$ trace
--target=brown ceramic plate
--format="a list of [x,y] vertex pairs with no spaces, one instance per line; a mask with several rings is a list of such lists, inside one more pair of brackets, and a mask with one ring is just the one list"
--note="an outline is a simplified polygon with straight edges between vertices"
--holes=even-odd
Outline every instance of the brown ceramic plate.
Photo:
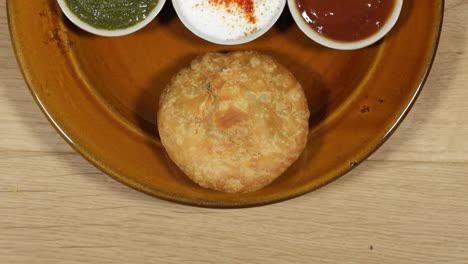
[[[277,202],[309,192],[339,177],[363,161],[387,139],[401,121],[415,100],[429,71],[437,46],[444,6],[443,0],[425,1],[405,0],[400,20],[388,36],[377,44],[359,51],[339,51],[321,47],[310,40],[297,28],[287,9],[273,29],[258,40],[245,45],[229,47],[207,43],[190,33],[177,18],[169,1],[156,21],[137,33],[125,37],[113,38],[98,37],[81,31],[68,22],[61,13],[55,0],[7,0],[11,34],[18,59],[26,80],[35,99],[57,130],[75,149],[96,166],[114,178],[136,189],[163,199],[192,205],[212,207],[245,207]],[[156,114],[159,95],[173,74],[202,52],[255,49],[272,55],[293,72],[305,88],[311,112],[309,142],[304,153],[290,169],[270,185],[257,192],[239,195],[221,193],[204,189],[192,183],[169,159],[160,143],[156,125]]]

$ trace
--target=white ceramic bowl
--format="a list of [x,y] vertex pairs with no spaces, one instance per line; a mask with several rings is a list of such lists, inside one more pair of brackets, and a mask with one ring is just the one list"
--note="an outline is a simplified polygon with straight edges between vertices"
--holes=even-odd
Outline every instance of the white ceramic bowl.
[[[200,5],[209,5],[208,1],[186,0],[172,0],[174,8],[179,18],[185,26],[195,35],[203,39],[216,44],[225,45],[237,45],[246,43],[255,40],[264,34],[276,23],[283,11],[286,5],[286,0],[264,0],[264,5],[272,8],[271,12],[272,12],[271,16],[268,16],[267,22],[261,28],[257,28],[256,32],[245,34],[244,36],[235,38],[224,38],[215,34],[209,24],[206,26],[200,26],[204,21],[208,20],[207,16],[200,13],[192,13],[197,12],[195,8],[191,9],[187,7],[188,4],[200,7]],[[220,14],[219,17],[225,16],[229,17],[229,14]],[[189,15],[193,17],[188,17],[187,12],[193,12]],[[275,1],[272,6],[270,1]],[[237,21],[245,21],[241,18]],[[201,22],[199,24],[193,23],[199,21]],[[276,5],[277,8],[271,7]]]
[[138,23],[130,27],[123,29],[109,30],[96,28],[90,25],[83,21],[73,13],[65,2],[65,0],[57,0],[60,7],[67,18],[73,23],[80,28],[88,32],[101,36],[110,37],[114,37],[127,35],[135,32],[141,29],[150,23],[159,13],[162,9],[166,1],[167,0],[159,0],[155,7],[145,19]]
[[342,50],[353,50],[363,48],[369,46],[373,44],[385,36],[393,27],[396,23],[400,15],[403,3],[403,0],[396,0],[394,8],[389,18],[384,25],[379,31],[367,38],[361,40],[350,42],[343,42],[335,41],[320,34],[313,29],[305,20],[302,16],[298,8],[297,4],[297,0],[288,0],[288,6],[293,17],[296,23],[299,27],[309,38],[322,45],[330,48]]

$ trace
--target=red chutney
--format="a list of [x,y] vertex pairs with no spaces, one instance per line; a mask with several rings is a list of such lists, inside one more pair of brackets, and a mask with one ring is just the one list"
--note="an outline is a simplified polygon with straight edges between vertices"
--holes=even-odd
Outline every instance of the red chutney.
[[254,0],[209,0],[209,3],[213,5],[224,5],[230,13],[230,7],[231,5],[235,5],[245,12],[246,18],[251,24],[255,24],[257,20],[255,15]]
[[395,6],[395,0],[297,0],[297,5],[301,14],[306,21],[314,30],[328,38],[342,42],[350,42],[365,39],[376,33],[388,21]]

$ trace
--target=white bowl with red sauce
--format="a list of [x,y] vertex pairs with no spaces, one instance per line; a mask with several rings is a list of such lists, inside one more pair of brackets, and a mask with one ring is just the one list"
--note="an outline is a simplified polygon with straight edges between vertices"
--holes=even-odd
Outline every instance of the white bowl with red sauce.
[[309,38],[322,45],[330,48],[342,50],[353,50],[363,48],[372,45],[389,33],[396,23],[400,15],[404,0],[298,0],[288,0],[288,6],[295,21],[299,27]]

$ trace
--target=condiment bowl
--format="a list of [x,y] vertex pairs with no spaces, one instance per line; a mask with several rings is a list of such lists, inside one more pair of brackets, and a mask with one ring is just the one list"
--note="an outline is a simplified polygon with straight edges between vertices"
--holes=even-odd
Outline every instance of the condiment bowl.
[[150,23],[160,12],[165,4],[166,0],[159,0],[155,7],[144,20],[134,25],[127,28],[122,29],[110,30],[98,28],[94,27],[87,23],[82,20],[71,11],[67,4],[65,0],[57,0],[58,4],[65,15],[70,21],[80,28],[86,31],[96,35],[107,37],[115,37],[127,35],[135,32],[141,29]]
[[313,29],[306,21],[302,15],[299,9],[297,4],[297,0],[288,0],[288,6],[293,17],[295,21],[298,26],[309,38],[318,43],[324,46],[335,49],[342,50],[354,50],[366,47],[371,45],[383,38],[393,28],[397,21],[400,15],[402,8],[403,4],[403,0],[395,0],[395,4],[391,12],[390,16],[385,23],[377,32],[366,38],[360,40],[349,42],[342,42],[331,39],[324,36]]
[[[191,12],[192,19],[190,18],[184,13],[187,13],[187,7],[182,6],[188,4],[187,0],[172,0],[174,8],[179,18],[185,26],[188,29],[197,36],[209,42],[222,45],[238,45],[250,42],[262,36],[276,23],[283,11],[286,4],[286,0],[275,0],[274,4],[276,4],[278,8],[274,8],[268,0],[265,1],[264,7],[272,8],[272,15],[268,17],[268,21],[265,25],[250,32],[247,28],[241,37],[235,38],[224,38],[219,36],[208,27],[204,27],[199,24],[195,25],[194,21],[197,22],[204,16],[202,15],[194,13],[195,8],[204,8],[196,1],[191,1],[198,3],[193,4],[194,8]],[[231,7],[227,6],[230,11],[226,14],[220,13],[218,19],[226,21],[226,17],[233,14]],[[237,20],[237,22],[242,23],[246,20],[242,17]],[[203,4],[209,3],[207,1]],[[224,3],[220,4],[224,6]]]

